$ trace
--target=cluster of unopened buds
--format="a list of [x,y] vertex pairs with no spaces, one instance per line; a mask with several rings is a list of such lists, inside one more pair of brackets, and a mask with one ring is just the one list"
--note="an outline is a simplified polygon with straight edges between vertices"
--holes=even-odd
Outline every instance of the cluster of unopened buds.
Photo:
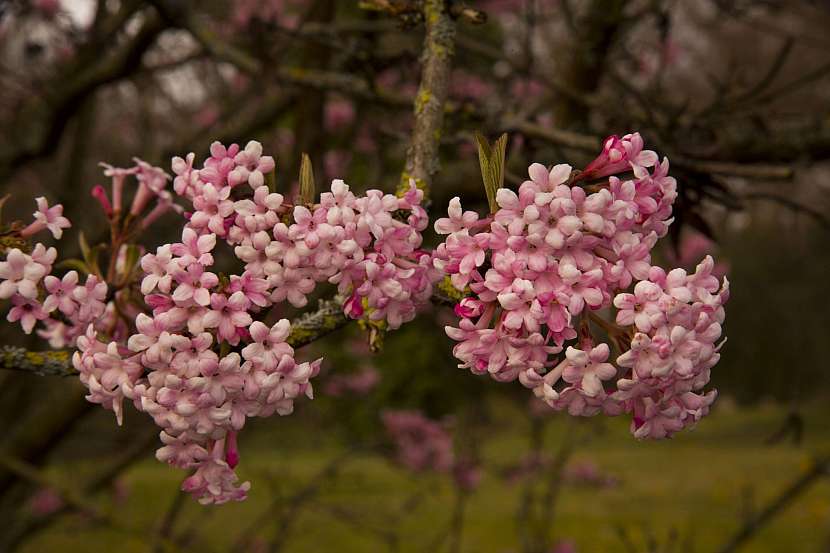
[[[602,154],[583,171],[534,164],[517,194],[504,188],[497,193],[498,210],[486,218],[462,209],[457,197],[434,228],[447,239],[433,251],[422,250],[422,233],[428,224],[422,193],[414,184],[396,196],[372,189],[358,196],[340,179],[316,201],[307,194],[291,204],[267,182],[276,165],[256,141],[243,148],[214,143],[201,169],[194,166],[195,154],[173,159],[173,176],[140,160],[127,169],[104,166],[112,190],[97,186],[91,191],[111,224],[108,265],[100,267],[101,246],[90,248],[82,238],[83,258],[56,265],[57,250],[39,243],[28,248],[30,238],[46,229],[57,239],[69,225],[60,205],[52,207],[38,197],[34,223],[5,228],[4,243],[17,241],[0,264],[0,298],[13,302],[7,319],[46,338],[54,348],[74,347],[73,365],[89,390],[88,399],[113,411],[121,423],[124,399],[151,416],[162,431],[157,459],[192,472],[181,486],[204,504],[243,499],[251,485],[240,482],[234,470],[239,461],[237,435],[248,418],[292,413],[295,398],[313,395],[311,380],[319,373],[321,360],[300,362],[295,359],[296,328],[277,315],[283,303],[302,308],[318,283],[336,284],[344,314],[377,329],[394,329],[415,317],[418,307],[430,301],[435,283],[447,276],[462,297],[454,308],[461,322],[446,329],[462,367],[504,381],[519,380],[553,408],[580,415],[631,413],[636,437],[666,437],[704,416],[716,393],[700,394],[717,359],[728,286],[711,275],[713,262],[707,257],[691,275],[678,268],[668,272],[651,265],[650,251],[668,229],[677,184],[636,134],[607,140]],[[170,211],[185,218],[180,240],[147,253],[134,243],[140,233]],[[443,437],[429,458],[449,467],[452,459]],[[407,435],[408,421],[390,416],[386,422],[396,436]],[[125,208],[125,185],[129,178],[136,182],[130,205]],[[174,192],[190,203],[189,211],[179,206],[167,186],[171,179]],[[599,316],[616,307],[616,322]],[[608,362],[613,346],[617,364]]]

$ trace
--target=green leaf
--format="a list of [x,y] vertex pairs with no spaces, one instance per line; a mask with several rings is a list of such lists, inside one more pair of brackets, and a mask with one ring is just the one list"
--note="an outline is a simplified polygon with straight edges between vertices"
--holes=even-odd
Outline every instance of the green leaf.
[[316,193],[316,189],[312,163],[308,154],[304,152],[302,153],[300,173],[299,179],[300,183],[300,202],[309,205],[314,203]]
[[86,261],[92,272],[99,276],[103,281],[104,276],[100,268],[99,261],[99,257],[102,252],[107,249],[107,245],[103,244],[99,244],[90,249],[90,258]]
[[98,260],[100,253],[108,247],[103,244],[96,245],[95,247],[90,247],[82,230],[79,234],[79,243],[83,258],[88,269],[87,272],[96,274],[100,277],[104,277],[102,276]]
[[503,187],[505,168],[506,149],[508,140],[507,133],[503,134],[491,145],[483,135],[476,133],[475,138],[479,156],[479,160],[482,177],[491,213],[495,213],[498,209],[496,201],[496,196],[498,189]]
[[91,253],[91,249],[86,239],[84,232],[80,230],[78,239],[82,255],[85,260],[88,264],[90,259]]
[[139,261],[140,255],[140,248],[135,244],[127,244],[126,247],[125,266],[123,278],[124,283],[128,282]]
[[504,133],[494,142],[491,157],[491,165],[493,172],[496,176],[497,188],[502,188],[504,184],[506,151],[508,140],[508,135]]

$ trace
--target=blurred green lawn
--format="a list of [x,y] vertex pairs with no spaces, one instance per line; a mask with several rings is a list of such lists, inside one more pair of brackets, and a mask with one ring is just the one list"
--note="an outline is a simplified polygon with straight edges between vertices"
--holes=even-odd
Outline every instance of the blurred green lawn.
[[[738,409],[725,402],[695,429],[663,442],[636,442],[630,437],[624,420],[578,422],[569,429],[581,437],[572,460],[591,460],[621,483],[608,488],[567,485],[562,492],[554,525],[557,537],[575,541],[580,552],[627,551],[618,532],[628,532],[639,551],[645,551],[649,535],[664,544],[675,533],[680,541],[676,551],[714,552],[740,524],[742,514],[762,506],[807,467],[813,454],[830,452],[830,427],[826,407],[816,406],[804,413],[807,424],[804,444],[765,445],[765,440],[783,423],[785,411],[775,405]],[[431,551],[430,542],[449,524],[454,494],[447,477],[409,475],[377,455],[350,456],[341,466],[341,475],[323,486],[298,513],[283,552],[347,552],[388,550],[379,535],[386,530],[401,533],[400,551]],[[260,536],[243,549],[258,552],[273,537],[284,511],[267,509],[275,497],[287,497],[302,489],[327,462],[344,452],[322,429],[299,417],[257,426],[242,441],[241,475],[254,483],[249,499],[243,503],[205,508],[188,500],[177,522],[177,532],[190,528],[195,538],[183,551],[228,551],[245,529],[255,525]],[[110,509],[123,528],[116,531],[76,515],[68,516],[26,544],[25,552],[92,551],[147,552],[163,515],[173,500],[182,473],[166,468],[149,457],[124,475],[130,495],[119,503],[106,496],[99,499],[102,509]],[[464,552],[517,552],[516,509],[524,484],[506,484],[496,468],[515,462],[527,453],[528,420],[512,405],[495,406],[503,417],[482,448],[487,467],[483,480],[470,499],[463,541]],[[826,478],[803,495],[741,550],[749,552],[827,552],[830,539],[830,479]],[[552,455],[569,422],[566,416],[547,424],[546,451]],[[95,470],[95,464],[85,460],[54,475],[71,482],[73,477]]]

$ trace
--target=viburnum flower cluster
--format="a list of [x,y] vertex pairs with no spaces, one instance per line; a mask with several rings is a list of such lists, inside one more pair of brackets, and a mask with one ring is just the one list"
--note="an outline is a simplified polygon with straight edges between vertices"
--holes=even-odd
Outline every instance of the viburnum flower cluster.
[[[34,223],[3,229],[14,245],[0,262],[0,299],[12,300],[7,319],[47,339],[52,347],[77,349],[72,359],[91,400],[114,412],[120,425],[125,401],[151,416],[161,430],[157,459],[191,472],[181,486],[203,504],[245,499],[250,483],[240,483],[235,469],[239,461],[238,435],[248,418],[290,414],[298,397],[313,397],[312,379],[319,373],[322,360],[298,361],[294,349],[296,328],[279,314],[284,302],[303,308],[319,283],[335,284],[344,314],[377,330],[398,328],[431,298],[434,284],[446,275],[463,297],[454,308],[460,323],[446,329],[462,367],[504,381],[518,380],[551,407],[578,415],[631,413],[636,437],[666,437],[705,416],[716,392],[701,393],[717,360],[728,287],[712,275],[713,261],[708,256],[693,274],[651,266],[651,250],[668,229],[677,190],[668,168],[635,134],[607,140],[600,156],[579,173],[566,165],[532,165],[517,193],[505,188],[496,191],[497,211],[486,218],[462,209],[458,197],[450,201],[449,216],[435,222],[435,230],[447,239],[432,252],[422,248],[422,233],[429,224],[422,193],[414,184],[396,196],[373,189],[358,195],[339,179],[316,200],[306,186],[293,204],[269,185],[276,162],[253,140],[243,148],[214,143],[205,162],[197,169],[194,154],[172,160],[173,177],[137,158],[129,169],[103,165],[112,186],[91,190],[110,225],[110,244],[90,247],[81,236],[83,258],[56,264],[57,250],[28,240],[47,229],[57,240],[70,225],[61,207],[38,197]],[[452,471],[459,482],[474,482],[475,463],[453,462],[451,438],[444,430],[419,415],[389,412],[383,420],[399,447],[401,462],[414,468]],[[143,230],[170,212],[184,218],[180,239],[147,253],[135,243]],[[599,316],[615,307],[615,323]],[[173,192],[191,205],[181,208]]]
[[[664,438],[705,416],[717,393],[698,393],[709,382],[709,370],[717,361],[728,283],[721,287],[712,273],[713,261],[708,256],[691,276],[680,268],[667,272],[651,265],[651,251],[659,238],[666,234],[677,193],[675,179],[668,175],[669,163],[644,147],[639,134],[606,139],[602,153],[580,173],[565,165],[530,165],[529,179],[521,184],[518,194],[504,187],[496,192],[497,211],[484,219],[474,212],[463,211],[458,197],[451,201],[447,218],[436,220],[435,231],[448,237],[435,251],[435,266],[450,276],[452,284],[466,295],[454,308],[460,323],[445,330],[458,343],[453,349],[463,368],[504,381],[519,380],[555,410],[565,410],[574,415],[633,413],[632,432],[638,437]],[[609,362],[611,347],[597,339],[591,325],[603,331],[620,352],[615,365]],[[615,326],[598,315],[612,304],[619,309]],[[634,294],[622,293],[635,281]]]
[[[428,300],[437,276],[429,253],[421,250],[421,232],[429,223],[421,203],[424,193],[414,186],[399,197],[374,190],[356,196],[342,180],[336,180],[318,203],[288,204],[282,195],[271,191],[264,181],[276,165],[255,141],[242,148],[214,143],[202,168],[194,168],[194,154],[173,160],[173,190],[191,202],[192,211],[183,212],[167,189],[171,176],[139,160],[127,170],[105,165],[105,175],[112,178],[111,195],[100,185],[91,191],[112,225],[114,252],[105,278],[92,251],[81,265],[89,273],[83,286],[75,269],[60,277],[50,275],[57,252],[38,243],[31,255],[12,249],[0,268],[2,294],[15,303],[8,320],[20,320],[28,333],[41,320],[53,346],[75,345],[74,365],[89,390],[88,399],[114,411],[120,424],[125,400],[152,417],[162,431],[158,460],[192,471],[181,487],[205,504],[244,499],[250,483],[240,483],[234,469],[239,460],[237,436],[248,417],[291,414],[295,398],[314,395],[310,380],[318,374],[321,360],[297,363],[290,342],[291,326],[286,318],[273,323],[271,308],[285,302],[301,308],[319,281],[334,283],[342,296],[344,313],[353,318],[364,318],[381,328],[396,328],[415,316],[416,306]],[[121,244],[169,211],[182,212],[186,220],[179,242],[160,245],[156,251],[130,261]],[[19,233],[24,238],[48,227],[57,239],[68,224],[59,205],[51,209],[40,197],[34,223]],[[232,248],[240,274],[224,275],[214,271],[216,249],[222,241]],[[122,209],[127,179],[133,176],[137,185],[129,209]]]
[[[242,279],[246,295],[255,289],[256,296],[265,295],[268,302],[287,301],[295,307],[303,307],[317,283],[328,281],[338,285],[338,292],[347,298],[344,304],[346,314],[355,319],[362,318],[385,323],[392,330],[415,317],[416,305],[428,301],[437,275],[428,252],[421,250],[422,232],[428,224],[427,214],[421,205],[424,193],[413,184],[401,197],[371,189],[363,196],[357,197],[342,180],[333,180],[330,191],[321,194],[319,205],[289,205],[280,194],[271,192],[264,184],[264,174],[274,169],[274,159],[263,155],[259,143],[250,142],[243,151],[235,145],[227,148],[215,142],[203,169],[193,170],[193,153],[186,159],[174,158],[175,190],[192,201],[195,211],[191,213],[188,227],[200,233],[212,233],[234,247],[235,255],[245,263]],[[232,195],[245,183],[254,193],[237,200]]]

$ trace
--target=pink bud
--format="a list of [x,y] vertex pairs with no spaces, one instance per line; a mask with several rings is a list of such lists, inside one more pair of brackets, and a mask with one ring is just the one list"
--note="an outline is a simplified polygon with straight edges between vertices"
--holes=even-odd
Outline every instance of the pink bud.
[[355,319],[360,318],[364,314],[364,310],[362,304],[362,300],[360,296],[355,293],[344,303],[344,312],[351,318]]
[[229,432],[227,436],[226,447],[226,461],[231,469],[235,468],[238,464],[240,458],[238,450],[237,437],[237,432]]
[[455,314],[461,317],[468,318],[480,316],[483,311],[484,304],[480,301],[472,298],[465,298],[455,305],[454,310]]
[[96,185],[91,192],[92,197],[96,199],[99,202],[107,217],[111,216],[113,212],[113,209],[106,192],[102,185]]

